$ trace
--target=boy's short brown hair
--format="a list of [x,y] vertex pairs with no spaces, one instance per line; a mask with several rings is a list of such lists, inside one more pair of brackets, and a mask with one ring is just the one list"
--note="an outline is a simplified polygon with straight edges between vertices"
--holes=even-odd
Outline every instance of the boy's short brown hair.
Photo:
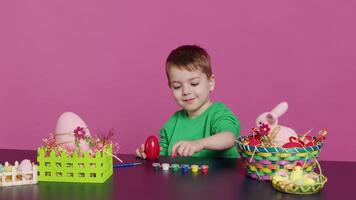
[[167,78],[169,79],[168,73],[168,69],[173,66],[177,67],[180,69],[185,69],[189,71],[194,71],[200,69],[201,69],[204,74],[206,74],[206,75],[208,79],[212,76],[212,71],[211,66],[210,57],[206,50],[196,45],[183,45],[173,50],[169,55],[166,61],[166,70]]

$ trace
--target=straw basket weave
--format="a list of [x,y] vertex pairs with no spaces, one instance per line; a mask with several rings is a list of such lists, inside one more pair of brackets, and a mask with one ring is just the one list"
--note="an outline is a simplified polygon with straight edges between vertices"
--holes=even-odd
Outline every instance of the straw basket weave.
[[318,156],[323,145],[323,143],[321,142],[314,146],[298,148],[267,147],[259,146],[251,146],[243,144],[243,140],[248,137],[240,137],[237,141],[237,147],[242,159],[244,167],[247,173],[247,175],[253,178],[261,180],[270,180],[271,176],[275,174],[278,170],[285,169],[291,172],[297,163],[301,163],[303,167],[306,172],[310,172],[314,171],[315,165],[315,160]]

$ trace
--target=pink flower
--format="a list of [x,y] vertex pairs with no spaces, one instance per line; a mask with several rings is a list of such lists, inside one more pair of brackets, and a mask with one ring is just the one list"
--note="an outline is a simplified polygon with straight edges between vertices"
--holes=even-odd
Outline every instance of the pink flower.
[[72,156],[75,150],[75,147],[74,146],[64,145],[63,146],[63,147],[67,153],[67,155]]
[[259,129],[253,127],[252,129],[251,127],[250,133],[253,135],[258,135],[259,133]]
[[268,135],[270,130],[270,128],[268,124],[262,123],[264,124],[260,125],[259,130],[260,134],[263,135]]
[[78,140],[84,139],[85,133],[85,131],[83,127],[77,127],[74,131],[74,135],[77,141]]

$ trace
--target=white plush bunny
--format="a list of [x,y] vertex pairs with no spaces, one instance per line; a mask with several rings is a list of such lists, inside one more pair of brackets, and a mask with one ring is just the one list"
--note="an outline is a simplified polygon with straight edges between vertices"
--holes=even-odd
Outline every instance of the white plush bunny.
[[286,127],[278,125],[278,118],[284,114],[287,110],[288,106],[287,102],[283,102],[279,104],[271,111],[270,112],[266,112],[258,116],[256,120],[256,126],[259,127],[268,125],[272,134],[270,136],[272,145],[274,146],[281,147],[286,143],[288,143],[291,136],[296,137],[298,137],[296,133],[293,129]]

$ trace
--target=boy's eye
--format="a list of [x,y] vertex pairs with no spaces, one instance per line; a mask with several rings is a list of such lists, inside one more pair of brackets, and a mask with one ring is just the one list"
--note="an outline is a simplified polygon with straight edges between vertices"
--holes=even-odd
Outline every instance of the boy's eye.
[[182,86],[172,86],[172,88],[176,90],[180,88]]
[[196,86],[199,85],[199,82],[195,82],[191,83],[192,86]]

